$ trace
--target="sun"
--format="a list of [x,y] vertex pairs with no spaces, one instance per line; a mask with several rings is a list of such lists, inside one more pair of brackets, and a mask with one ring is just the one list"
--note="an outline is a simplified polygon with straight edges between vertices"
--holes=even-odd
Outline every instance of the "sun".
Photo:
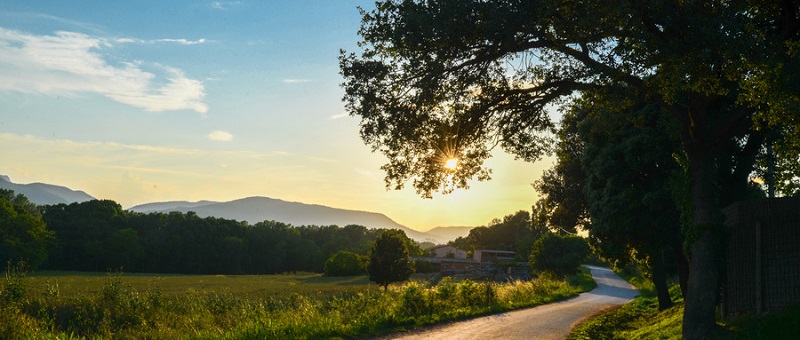
[[444,167],[449,170],[455,170],[458,164],[458,158],[450,158],[445,162]]

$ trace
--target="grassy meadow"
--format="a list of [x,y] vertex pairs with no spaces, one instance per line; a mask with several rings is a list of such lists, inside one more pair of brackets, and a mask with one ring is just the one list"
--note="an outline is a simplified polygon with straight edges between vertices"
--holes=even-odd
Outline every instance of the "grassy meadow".
[[42,294],[56,284],[60,293],[68,296],[97,294],[102,292],[104,285],[111,278],[118,277],[127,288],[138,292],[159,291],[163,296],[174,297],[194,293],[228,293],[242,297],[284,296],[291,294],[333,294],[362,291],[379,288],[370,283],[366,276],[346,277],[326,277],[316,273],[303,273],[279,275],[182,275],[126,273],[122,274],[44,271],[28,275],[28,284],[32,294]]
[[564,299],[595,287],[587,270],[566,279],[538,278],[528,281],[501,283],[421,277],[405,283],[392,285],[387,292],[367,281],[366,276],[332,278],[314,274],[224,276],[220,275],[167,275],[48,272],[29,274],[9,272],[0,285],[0,339],[56,339],[99,338],[128,339],[140,338],[171,339],[358,338],[406,330],[425,325],[522,308]]

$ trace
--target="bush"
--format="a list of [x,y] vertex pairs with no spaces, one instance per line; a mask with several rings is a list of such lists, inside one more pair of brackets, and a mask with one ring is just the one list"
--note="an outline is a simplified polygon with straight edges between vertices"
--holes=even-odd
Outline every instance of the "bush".
[[422,260],[415,260],[414,265],[416,274],[417,273],[435,273],[440,271],[440,267],[441,267],[439,264],[428,261]]
[[562,236],[554,234],[548,234],[534,242],[529,261],[532,271],[540,271],[549,272],[559,276],[564,276],[578,272],[580,264],[587,258],[590,249],[588,243],[584,238],[576,236]]
[[324,264],[324,276],[349,276],[360,275],[364,273],[364,270],[358,255],[354,253],[345,251],[341,251],[332,255]]

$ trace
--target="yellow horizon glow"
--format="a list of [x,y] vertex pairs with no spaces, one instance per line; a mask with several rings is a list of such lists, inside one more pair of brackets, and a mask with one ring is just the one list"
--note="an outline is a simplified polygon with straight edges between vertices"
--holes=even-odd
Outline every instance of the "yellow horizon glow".
[[[364,148],[348,147],[345,152],[335,154],[344,160],[336,162],[289,153],[241,149],[227,150],[206,149],[201,146],[193,148],[49,139],[26,135],[0,133],[0,154],[14,160],[13,165],[0,166],[0,174],[9,176],[12,181],[20,184],[42,182],[84,191],[96,198],[113,200],[126,208],[145,203],[172,201],[195,201],[206,200],[224,202],[252,196],[260,196],[337,208],[382,213],[398,223],[415,230],[426,230],[440,226],[480,226],[519,210],[529,210],[538,197],[529,183],[537,179],[553,160],[548,158],[535,164],[518,161],[508,154],[500,153],[488,160],[486,166],[494,169],[493,180],[484,182],[471,181],[469,190],[458,190],[449,194],[434,193],[432,199],[423,199],[413,190],[387,190],[379,167],[386,160]],[[450,160],[458,168],[459,158],[441,159],[442,167]]]

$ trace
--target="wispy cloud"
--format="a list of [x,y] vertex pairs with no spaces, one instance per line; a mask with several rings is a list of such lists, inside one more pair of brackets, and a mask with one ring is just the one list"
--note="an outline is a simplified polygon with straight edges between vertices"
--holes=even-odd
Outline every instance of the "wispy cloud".
[[345,112],[341,112],[343,113],[336,114],[329,117],[330,120],[335,120],[347,117],[349,116],[349,113]]
[[309,79],[283,79],[283,82],[289,84],[304,83],[311,82],[311,80]]
[[162,42],[167,42],[176,43],[184,45],[190,45],[201,44],[206,42],[206,39],[202,38],[194,41],[181,38],[182,39],[159,39],[155,41]]
[[174,43],[182,45],[194,45],[206,43],[207,41],[204,37],[196,40],[191,40],[183,38],[176,39],[174,38],[166,38],[150,40],[146,40],[130,38],[117,38],[113,39],[113,42],[120,43],[136,43],[143,44],[166,43]]
[[207,135],[208,139],[215,141],[221,141],[225,142],[232,141],[234,137],[232,134],[226,131],[216,130]]
[[233,6],[241,4],[241,1],[215,1],[210,4],[211,8],[220,10],[227,9]]
[[106,58],[115,58],[110,52],[115,43],[133,42],[133,39],[109,39],[72,32],[60,31],[50,35],[37,35],[0,28],[0,91],[65,95],[72,95],[84,93],[97,93],[124,104],[150,111],[193,110],[202,113],[207,112],[208,107],[204,100],[205,92],[202,81],[189,78],[180,69],[142,61],[115,61],[112,65]]

